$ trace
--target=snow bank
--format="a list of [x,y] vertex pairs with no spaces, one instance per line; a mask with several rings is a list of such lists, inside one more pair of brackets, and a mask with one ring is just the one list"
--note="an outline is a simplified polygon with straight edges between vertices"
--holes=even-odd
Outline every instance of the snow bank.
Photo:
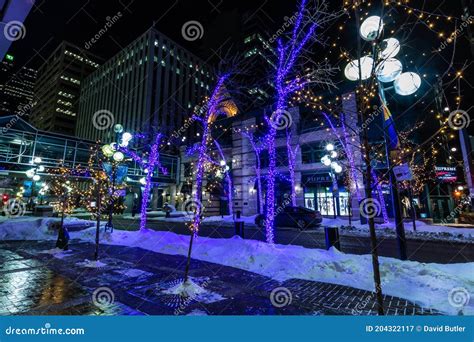
[[[238,237],[227,239],[218,239],[199,237],[194,242],[192,258],[238,268],[267,276],[279,281],[295,278],[340,284],[371,291],[374,289],[371,256],[346,254],[334,249],[329,250],[313,249],[290,245],[269,245],[263,242],[252,240],[244,240]],[[432,263],[428,264],[411,261],[402,261],[392,258],[380,257],[380,268],[384,293],[414,301],[425,307],[430,307],[449,314],[457,314],[459,309],[450,305],[448,297],[452,289],[461,287],[474,294],[474,263],[441,265]],[[190,236],[179,235],[171,232],[152,231],[135,232],[116,230],[101,241],[106,244],[139,247],[161,253],[186,256]],[[94,229],[75,233],[85,240],[93,241]],[[467,303],[464,310],[464,314],[474,314],[474,301]]]
[[[60,222],[60,218],[42,217],[27,217],[23,216],[23,217],[10,218],[10,219],[0,222],[0,240],[53,240],[57,239],[57,232],[50,228],[53,223]],[[81,225],[88,226],[91,221],[84,220],[73,217],[67,217],[64,222],[65,226],[72,225]]]
[[[238,237],[227,239],[216,239],[204,237],[196,237],[194,244],[192,258],[238,268],[267,276],[279,281],[295,278],[339,284],[371,291],[374,289],[371,256],[346,254],[334,249],[328,250],[312,249],[291,245],[269,245],[260,241],[242,239]],[[432,263],[427,264],[413,261],[402,261],[392,258],[380,257],[380,269],[384,293],[414,301],[425,307],[430,307],[448,314],[457,314],[460,309],[450,305],[450,292],[456,288],[463,288],[469,294],[474,293],[474,263],[444,265]],[[161,253],[186,256],[190,237],[169,232],[147,230],[143,232],[115,230],[113,234],[102,234],[101,243],[105,244],[137,247]],[[51,235],[47,228],[48,219],[28,220],[28,224],[22,224],[22,220],[0,224],[0,239],[31,240],[56,239],[56,234]],[[71,237],[94,243],[95,228],[89,228],[84,230],[70,233]],[[474,314],[474,299],[465,304],[464,314]]]

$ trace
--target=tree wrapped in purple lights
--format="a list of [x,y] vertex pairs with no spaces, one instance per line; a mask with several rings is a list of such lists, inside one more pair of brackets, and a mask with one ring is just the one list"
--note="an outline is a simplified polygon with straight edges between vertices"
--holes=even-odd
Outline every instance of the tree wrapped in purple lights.
[[[202,202],[203,182],[206,169],[206,164],[219,164],[210,156],[210,150],[212,145],[219,146],[214,144],[211,130],[213,122],[219,115],[226,114],[226,104],[229,100],[229,94],[224,83],[230,78],[230,73],[224,73],[219,75],[215,86],[210,97],[206,98],[205,103],[200,109],[200,114],[194,114],[193,118],[202,125],[202,129],[201,142],[187,153],[197,153],[197,160],[195,174],[195,188],[193,192],[193,199],[191,203],[188,203],[187,207],[192,208],[194,212],[193,219],[190,225],[191,234],[188,252],[188,257],[185,272],[185,283],[188,279],[188,275],[194,237],[198,232],[202,222],[203,206]],[[230,186],[233,186],[229,181]]]
[[[279,38],[277,42],[277,61],[276,72],[273,78],[276,91],[276,99],[275,110],[269,119],[269,131],[266,137],[266,144],[268,148],[269,160],[267,182],[265,227],[266,231],[266,239],[268,243],[274,243],[275,192],[276,166],[276,150],[275,141],[278,129],[287,129],[287,144],[289,159],[289,165],[292,187],[292,195],[295,190],[295,175],[290,172],[294,167],[295,158],[291,158],[295,153],[294,149],[288,141],[292,141],[288,128],[292,122],[291,115],[288,111],[288,102],[292,94],[301,89],[312,84],[328,85],[332,86],[331,77],[335,70],[326,64],[315,63],[308,49],[315,42],[319,41],[316,36],[316,29],[323,26],[337,17],[337,13],[329,13],[327,4],[323,1],[312,2],[309,5],[307,0],[301,0],[297,16],[292,30],[287,39]],[[297,199],[294,194],[292,201]]]
[[[140,156],[134,151],[126,147],[119,147],[123,152],[140,165],[146,174],[144,178],[144,188],[142,195],[140,218],[140,231],[145,232],[147,220],[146,211],[152,187],[152,178],[155,170],[161,171],[163,174],[167,174],[167,170],[161,165],[160,158],[160,146],[163,135],[160,133],[155,133],[152,139],[152,144],[150,145],[150,149],[148,157]],[[146,136],[142,134],[136,134],[134,138],[145,138]]]
[[255,171],[257,187],[258,209],[258,213],[263,213],[263,199],[262,182],[261,159],[261,154],[264,149],[262,145],[262,142],[257,140],[257,139],[253,133],[248,131],[242,131],[241,134],[248,139],[253,150],[255,155],[256,164],[255,167]]

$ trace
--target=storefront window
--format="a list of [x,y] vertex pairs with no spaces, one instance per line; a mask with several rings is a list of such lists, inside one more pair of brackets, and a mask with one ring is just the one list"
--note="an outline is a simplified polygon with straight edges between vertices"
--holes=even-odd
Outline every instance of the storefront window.
[[317,210],[323,215],[330,216],[334,216],[334,210],[336,210],[337,216],[349,216],[349,194],[344,190],[339,192],[339,196],[333,196],[331,189],[326,187],[317,189],[310,189],[306,190],[304,195],[305,201],[305,207],[313,210]]

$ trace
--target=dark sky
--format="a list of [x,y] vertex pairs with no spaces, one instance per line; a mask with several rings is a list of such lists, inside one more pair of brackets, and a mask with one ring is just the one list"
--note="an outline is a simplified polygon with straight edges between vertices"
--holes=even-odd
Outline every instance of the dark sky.
[[[38,0],[25,21],[26,37],[13,43],[10,52],[15,55],[17,66],[27,65],[36,69],[63,39],[82,47],[106,24],[108,18],[122,12],[122,17],[91,47],[90,51],[106,59],[110,58],[153,25],[159,30],[196,54],[207,60],[224,41],[237,42],[241,33],[239,23],[244,12],[256,17],[273,32],[281,27],[285,16],[291,16],[296,10],[297,0],[242,0],[238,1],[224,0]],[[415,71],[425,76],[422,87],[416,96],[422,96],[432,85],[438,74],[448,71],[447,79],[453,78],[457,70],[472,59],[465,29],[459,36],[454,63],[450,66],[452,47],[448,47],[440,53],[435,52],[445,38],[439,38],[439,33],[450,34],[462,21],[461,0],[412,0],[408,4],[417,10],[410,14],[406,6],[387,6],[392,16],[385,19],[384,37],[394,36],[402,42],[402,51],[399,57],[405,66],[405,71]],[[313,51],[315,59],[328,57],[332,65],[341,68],[336,78],[340,83],[344,81],[343,70],[348,61],[340,57],[340,53],[347,50],[354,59],[357,33],[355,29],[353,16],[343,15],[325,33],[327,47],[316,46]],[[194,19],[201,23],[204,30],[202,39],[191,42],[184,40],[181,33],[182,24]],[[408,107],[417,97],[390,96],[389,100],[393,106],[399,103]],[[365,6],[361,16],[378,14],[380,1],[372,1],[372,6]],[[464,93],[472,88],[467,79],[470,70],[466,69],[462,88]],[[341,10],[343,0],[329,0],[331,7]],[[447,94],[454,94],[457,90],[455,82],[445,90]],[[463,108],[471,109],[472,100],[466,96]],[[417,111],[422,114],[432,106],[426,103],[426,107]],[[364,44],[365,53],[370,50],[370,44]],[[340,86],[353,87],[347,81]],[[433,28],[428,28],[428,22],[433,23]],[[451,15],[455,20],[446,20]]]
[[[267,18],[269,26],[280,25],[283,17],[293,10],[294,3],[290,1],[261,0],[247,1],[212,0],[190,0],[184,1],[152,0],[38,0],[25,22],[26,30],[25,38],[13,44],[9,52],[16,56],[17,63],[37,67],[63,39],[82,47],[107,23],[107,17],[112,17],[120,11],[123,15],[90,50],[102,57],[109,58],[131,42],[154,24],[157,29],[185,47],[201,56],[210,52],[210,48],[218,46],[238,30],[236,25],[239,13],[250,12]],[[198,20],[205,30],[202,39],[195,42],[189,42],[183,39],[181,32],[182,25],[189,20]]]

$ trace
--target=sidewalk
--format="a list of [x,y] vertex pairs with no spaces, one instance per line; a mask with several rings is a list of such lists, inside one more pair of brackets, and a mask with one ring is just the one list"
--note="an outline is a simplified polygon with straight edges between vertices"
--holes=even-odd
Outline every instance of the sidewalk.
[[[160,254],[139,248],[118,246],[101,246],[101,260],[106,266],[95,269],[77,264],[93,257],[94,244],[71,241],[71,252],[52,255],[44,252],[55,246],[53,241],[0,243],[0,315],[34,314],[43,315],[186,315],[190,314],[213,315],[346,315],[354,314],[375,315],[376,311],[373,293],[345,286],[295,279],[279,282],[258,274],[207,262],[192,260],[190,274],[193,280],[207,291],[207,295],[189,299],[163,292],[182,281],[186,258],[180,256]],[[384,296],[386,315],[413,315],[438,314],[432,310],[420,307],[406,300],[390,296]],[[93,293],[102,290],[108,297],[108,301],[94,301]]]

